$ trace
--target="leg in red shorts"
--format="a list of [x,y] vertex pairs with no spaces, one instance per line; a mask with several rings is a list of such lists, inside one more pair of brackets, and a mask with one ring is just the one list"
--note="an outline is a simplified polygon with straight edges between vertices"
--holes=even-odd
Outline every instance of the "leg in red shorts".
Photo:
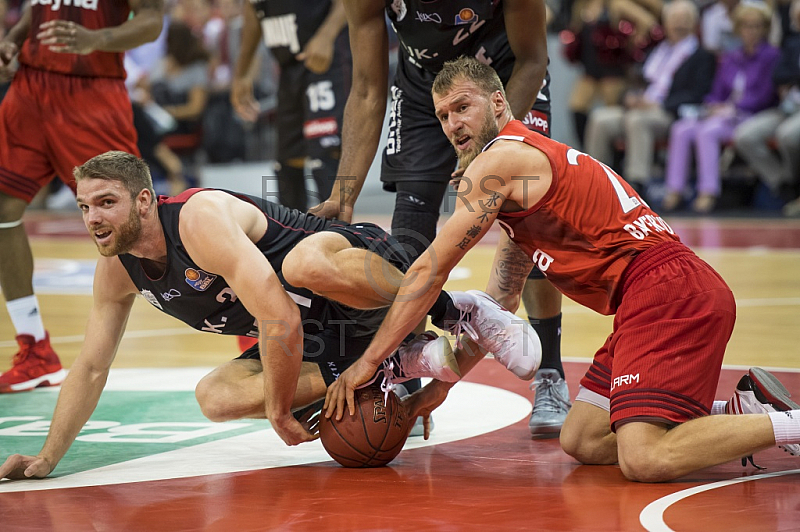
[[111,150],[127,151],[138,155],[130,103],[122,79],[76,77],[23,67],[18,72],[0,108],[0,285],[6,298],[8,310],[16,329],[20,349],[13,359],[13,368],[0,375],[0,393],[31,390],[35,387],[59,384],[64,376],[58,357],[50,346],[32,286],[33,260],[26,234],[22,225],[22,216],[28,204],[37,192],[57,176],[75,191],[72,168],[96,155]]

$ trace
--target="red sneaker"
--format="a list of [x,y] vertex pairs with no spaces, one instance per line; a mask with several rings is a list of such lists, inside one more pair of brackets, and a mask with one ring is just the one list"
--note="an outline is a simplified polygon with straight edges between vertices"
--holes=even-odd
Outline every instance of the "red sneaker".
[[13,357],[13,367],[0,376],[0,393],[8,393],[29,391],[37,387],[60,385],[67,374],[63,369],[58,357],[50,345],[49,334],[42,340],[35,342],[33,336],[23,334],[16,337],[21,350]]

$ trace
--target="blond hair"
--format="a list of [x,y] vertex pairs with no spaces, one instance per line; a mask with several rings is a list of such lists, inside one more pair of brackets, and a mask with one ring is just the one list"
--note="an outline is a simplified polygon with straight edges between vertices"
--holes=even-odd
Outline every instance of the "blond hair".
[[488,96],[499,90],[505,100],[506,96],[503,85],[495,70],[489,66],[471,57],[462,56],[454,60],[446,62],[435,78],[431,90],[432,94],[442,95],[447,93],[456,81],[465,80],[473,83]]

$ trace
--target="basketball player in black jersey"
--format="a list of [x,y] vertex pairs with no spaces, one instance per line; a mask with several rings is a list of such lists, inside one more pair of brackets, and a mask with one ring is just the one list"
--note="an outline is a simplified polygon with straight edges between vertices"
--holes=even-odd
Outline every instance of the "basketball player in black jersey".
[[[397,283],[409,265],[408,257],[390,236],[374,224],[347,224],[326,220],[256,198],[219,190],[191,189],[175,197],[155,197],[147,165],[139,158],[123,152],[106,152],[76,168],[77,202],[100,254],[94,280],[93,303],[81,352],[64,382],[46,441],[38,457],[11,455],[1,470],[9,478],[44,477],[54,469],[98,403],[136,295],[141,294],[151,305],[199,330],[220,334],[257,335],[261,343],[208,374],[197,386],[196,395],[204,415],[214,421],[244,418],[267,418],[284,443],[295,445],[318,437],[292,415],[292,410],[319,401],[335,378],[365,351],[400,287]],[[469,355],[492,350],[501,344],[507,348],[507,358],[495,357],[512,370],[533,375],[541,358],[539,341],[530,325],[492,303],[454,304],[460,293],[441,292],[430,313],[435,323],[473,330],[475,343],[454,356],[447,338],[425,336],[406,342],[392,358],[395,368],[381,368],[387,385],[424,376],[453,383],[481,357]],[[416,417],[413,395],[408,399],[409,413]]]
[[[399,59],[391,94],[392,104],[386,148],[382,156],[381,179],[386,190],[397,192],[391,233],[409,251],[413,262],[434,240],[440,206],[456,163],[455,155],[435,115],[430,91],[433,80],[445,62],[466,54],[494,67],[504,84],[512,110],[528,128],[550,136],[550,109],[544,0],[464,0],[456,3],[439,0],[344,0],[353,57],[353,83],[344,114],[342,156],[331,198],[311,210],[314,214],[348,221],[377,149],[386,106],[388,67],[387,29],[384,20],[387,15],[400,41]],[[561,295],[535,267],[523,292],[523,303],[544,347],[542,368],[535,378],[536,397],[529,427],[533,437],[557,436],[571,404],[560,357]],[[445,207],[453,209],[454,196]]]
[[236,64],[231,94],[233,107],[244,120],[253,121],[258,118],[259,109],[253,95],[252,65],[261,38],[280,66],[280,72],[276,118],[278,139],[275,168],[280,204],[304,211],[308,206],[304,167],[308,161],[321,198],[330,195],[340,157],[342,116],[350,85],[351,59],[345,16],[340,0],[251,0],[246,2],[241,51]]

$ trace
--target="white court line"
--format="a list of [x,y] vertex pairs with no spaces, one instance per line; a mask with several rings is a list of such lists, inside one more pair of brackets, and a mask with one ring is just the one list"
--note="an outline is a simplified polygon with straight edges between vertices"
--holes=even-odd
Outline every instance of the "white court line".
[[641,511],[639,520],[643,527],[649,532],[676,532],[666,524],[663,517],[666,510],[672,505],[684,499],[699,493],[739,483],[800,473],[800,469],[762,474],[716,482],[695,487],[680,491],[661,498],[651,503]]

